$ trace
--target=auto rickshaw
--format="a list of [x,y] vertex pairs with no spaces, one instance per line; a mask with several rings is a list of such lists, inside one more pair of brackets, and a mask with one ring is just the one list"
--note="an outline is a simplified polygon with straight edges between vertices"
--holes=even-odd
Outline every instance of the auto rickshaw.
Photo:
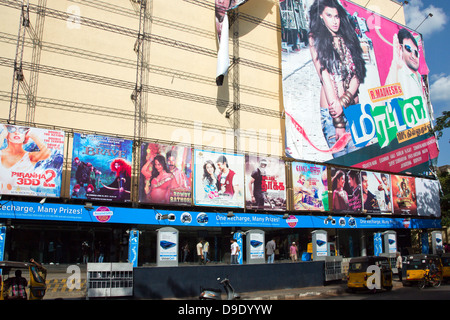
[[431,263],[437,268],[438,275],[442,276],[442,265],[440,257],[438,255],[428,254],[416,254],[404,257],[403,268],[403,285],[409,285],[416,284],[423,279]]
[[4,300],[13,299],[10,294],[10,284],[11,280],[14,276],[14,271],[12,276],[10,276],[10,271],[25,270],[29,270],[29,283],[28,281],[29,292],[27,292],[27,300],[42,300],[45,294],[46,290],[46,280],[47,270],[41,265],[37,262],[32,259],[27,263],[23,262],[7,261],[0,261],[0,268],[1,272],[0,277],[1,288],[0,293],[0,300]]
[[371,290],[374,292],[378,289],[375,287],[372,289],[368,287],[367,281],[374,273],[368,268],[371,266],[375,266],[379,268],[379,273],[375,272],[375,276],[379,278],[373,280],[380,285],[379,290],[384,289],[391,290],[393,286],[392,281],[392,271],[389,259],[383,256],[365,256],[363,257],[358,257],[350,259],[349,265],[347,282],[348,290],[354,292],[358,290]]
[[441,255],[442,271],[442,277],[444,281],[449,281],[450,279],[450,253],[444,253]]

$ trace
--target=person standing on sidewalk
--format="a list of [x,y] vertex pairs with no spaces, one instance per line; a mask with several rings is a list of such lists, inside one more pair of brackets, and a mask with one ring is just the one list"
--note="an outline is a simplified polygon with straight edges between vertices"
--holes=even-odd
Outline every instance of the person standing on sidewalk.
[[395,254],[397,255],[396,264],[396,268],[398,269],[398,273],[399,281],[402,282],[402,258],[400,253],[398,252]]
[[267,263],[273,263],[274,261],[275,252],[276,246],[275,242],[272,238],[266,245]]
[[291,246],[290,247],[290,255],[292,262],[293,262],[297,261],[298,257],[298,249],[295,242],[292,242]]
[[238,264],[238,257],[240,250],[239,246],[236,240],[237,239],[231,239],[231,264]]
[[204,263],[203,258],[203,247],[202,240],[200,240],[197,244],[196,246],[197,254],[199,261],[199,263],[200,265]]
[[210,261],[208,257],[209,247],[209,242],[206,240],[204,240],[203,243],[203,252],[204,264],[208,263]]

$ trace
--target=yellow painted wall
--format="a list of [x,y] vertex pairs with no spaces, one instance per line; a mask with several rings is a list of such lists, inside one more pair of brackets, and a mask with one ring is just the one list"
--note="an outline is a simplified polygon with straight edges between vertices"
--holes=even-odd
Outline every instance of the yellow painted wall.
[[[233,76],[239,72],[239,93],[238,152],[284,156],[283,133],[280,46],[279,13],[277,0],[252,0],[240,7],[239,29],[232,25],[230,31],[230,55],[233,54],[233,32],[238,31],[240,63],[231,69],[222,87],[215,86],[217,45],[214,22],[214,0],[149,0],[148,30],[150,34],[146,44],[147,72],[144,73],[146,122],[142,124],[142,139],[191,144],[200,147],[234,150],[236,146],[233,138],[235,114],[227,117],[234,100]],[[47,11],[44,19],[36,97],[36,111],[31,123],[36,126],[53,126],[73,132],[95,132],[102,134],[134,137],[134,102],[130,99],[136,80],[136,54],[134,50],[139,24],[138,4],[133,0],[70,0],[30,0],[30,20],[34,30],[37,25],[37,4],[46,2]],[[9,117],[13,71],[20,17],[20,1],[0,1],[0,119],[6,121]],[[399,2],[388,0],[371,0],[367,7],[390,18],[399,7]],[[29,82],[34,43],[28,31],[25,35],[23,60],[25,80]],[[26,91],[20,88],[16,120],[23,124],[27,119]],[[399,10],[393,19],[404,24],[403,10]],[[364,6],[368,0],[357,0],[356,3]]]

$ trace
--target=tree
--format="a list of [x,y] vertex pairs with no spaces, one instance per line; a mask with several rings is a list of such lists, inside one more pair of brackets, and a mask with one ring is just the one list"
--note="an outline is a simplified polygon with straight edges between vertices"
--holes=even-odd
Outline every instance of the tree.
[[442,221],[441,219],[442,226],[450,226],[450,175],[447,171],[443,171],[438,173],[438,177],[440,181],[443,193],[443,195],[441,195],[441,215]]
[[443,130],[450,127],[450,111],[443,111],[442,116],[436,118],[436,123],[434,128],[434,132],[436,132],[438,140],[443,134]]

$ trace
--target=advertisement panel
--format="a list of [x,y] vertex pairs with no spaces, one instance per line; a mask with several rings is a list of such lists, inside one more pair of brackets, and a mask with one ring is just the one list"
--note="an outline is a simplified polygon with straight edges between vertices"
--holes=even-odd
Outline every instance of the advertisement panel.
[[43,129],[5,124],[0,124],[0,194],[47,197],[59,197],[61,190],[61,182],[63,161],[65,133],[61,131]]
[[194,150],[194,205],[204,205],[244,208],[244,155],[201,150]]
[[294,201],[294,209],[297,210],[320,211],[329,211],[328,187],[327,167],[322,165],[299,162],[293,162],[291,168],[293,185]]
[[360,171],[356,170],[337,168],[332,167],[330,170],[331,172],[331,186],[333,207],[333,211],[337,213],[362,213],[362,193],[360,175]]
[[286,188],[285,165],[283,160],[269,157],[261,157],[245,155],[245,179],[246,201],[246,208],[249,209],[274,210],[286,210]]
[[413,215],[417,215],[416,189],[415,188],[415,178],[406,176],[395,175],[391,175],[392,185],[393,204],[394,214]]
[[[373,12],[345,0],[309,0],[292,12],[293,18],[306,20],[309,24],[298,24],[298,29],[291,29],[288,19],[283,19],[286,13],[282,12],[282,52],[283,96],[286,119],[286,155],[296,159],[329,163],[377,171],[421,173],[428,169],[428,160],[437,158],[438,152],[435,136],[430,134],[431,108],[427,86],[421,77],[429,72],[424,57],[423,41],[420,35]],[[284,0],[288,3],[294,0]]]
[[112,137],[89,134],[84,134],[74,133],[73,146],[72,166],[70,182],[71,193],[71,197],[75,199],[83,199],[107,201],[130,202],[131,186],[132,158],[132,141],[116,137]]
[[153,143],[143,143],[141,147],[141,163],[139,193],[139,201],[143,203],[165,204],[176,205],[190,205],[192,201],[191,198],[192,174],[192,149],[187,147],[168,145]]
[[138,208],[94,206],[93,210],[86,208],[82,205],[47,203],[42,205],[38,202],[0,201],[0,218],[7,219],[44,220],[51,221],[84,222],[103,224],[107,223],[156,225],[162,227],[177,226],[202,228],[214,227],[267,228],[315,228],[334,229],[338,228],[347,229],[363,228],[372,229],[417,229],[432,228],[437,229],[441,228],[441,219],[432,219],[401,217],[375,217],[371,218],[347,216],[332,218],[326,216],[306,215],[291,216],[290,219],[284,219],[282,215],[258,213],[238,213],[231,218],[220,212],[184,211],[157,210],[150,208]]
[[440,196],[440,185],[438,180],[434,180],[416,177],[415,180],[416,185],[417,205],[417,212],[419,216],[437,217],[441,217]]
[[249,239],[250,245],[250,254],[249,258],[252,259],[256,260],[261,259],[265,259],[265,252],[264,241],[265,237],[263,232],[251,232],[247,235],[251,238]]
[[391,178],[389,174],[375,172],[361,171],[362,194],[363,208],[364,213],[378,214],[376,213],[389,214],[393,213],[392,212]]
[[178,232],[175,230],[170,229],[172,228],[168,228],[159,231],[159,258],[158,258],[160,262],[177,262],[178,252]]

